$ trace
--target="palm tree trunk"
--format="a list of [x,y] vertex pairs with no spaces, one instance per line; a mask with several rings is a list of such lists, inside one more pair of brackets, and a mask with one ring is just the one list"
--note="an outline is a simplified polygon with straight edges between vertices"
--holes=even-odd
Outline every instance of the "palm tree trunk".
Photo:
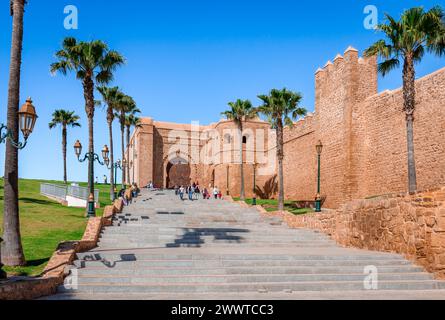
[[65,124],[62,129],[62,141],[63,157],[64,175],[64,183],[67,184],[67,160],[66,162],[67,154],[67,129]]
[[113,136],[113,128],[112,130],[113,116],[112,114],[113,112],[111,108],[111,118],[110,115],[110,109],[108,112],[108,120],[107,118],[109,133],[110,145],[109,150],[110,148],[110,161],[112,165],[111,164],[110,175],[110,199],[114,201],[114,183],[115,179],[114,174],[114,157]]
[[[87,76],[84,81],[84,96],[86,104],[86,112],[88,120],[89,140],[89,146],[88,151],[92,156],[94,153],[94,113],[95,109],[94,96],[94,83],[91,77]],[[90,157],[88,164],[88,186],[90,194],[94,194],[94,164],[93,157]]]
[[130,126],[126,126],[126,138],[127,144],[126,142],[127,148],[127,157],[126,155],[127,161],[127,171],[126,175],[127,179],[127,183],[130,184],[133,182],[131,181],[130,180],[130,154],[129,150],[130,142]]
[[284,156],[283,147],[283,125],[281,121],[279,119],[277,127],[277,149],[278,167],[279,173],[278,171],[279,179],[279,189],[278,210],[280,211],[284,211],[284,184],[283,163]]
[[406,114],[407,132],[408,167],[409,193],[412,194],[416,193],[417,189],[417,182],[416,169],[414,147],[414,126],[413,128],[415,105],[415,72],[413,60],[411,56],[407,55],[404,65],[403,76],[403,84],[404,106],[404,110]]
[[240,189],[241,187],[240,193],[240,197],[241,201],[245,201],[245,186],[244,173],[244,169],[243,162],[244,164],[243,157],[243,130],[242,119],[238,126],[239,134],[239,138],[240,144],[239,148],[240,156],[239,154],[240,160],[240,174],[241,184]]
[[[21,241],[19,214],[18,196],[18,150],[11,145],[8,140],[6,144],[5,160],[4,193],[4,208],[3,227],[4,233],[1,253],[3,263],[9,266],[22,266],[26,264]],[[11,54],[8,95],[7,127],[12,135],[13,141],[18,141],[19,134],[18,123],[18,113],[20,94],[20,86],[21,64],[23,33],[23,21],[25,0],[13,0],[13,24]]]
[[[125,157],[125,148],[124,144],[125,144],[124,140],[125,122],[125,114],[123,111],[121,114],[120,125],[121,123],[121,144],[122,160],[122,164]],[[122,184],[124,184],[126,180],[125,173],[125,168],[122,168]]]

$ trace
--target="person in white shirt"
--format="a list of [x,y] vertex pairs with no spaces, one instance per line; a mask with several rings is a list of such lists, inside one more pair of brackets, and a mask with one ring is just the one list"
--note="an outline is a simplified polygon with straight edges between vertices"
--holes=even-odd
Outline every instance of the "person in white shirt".
[[218,199],[219,191],[218,187],[215,186],[213,190],[213,194],[215,199]]

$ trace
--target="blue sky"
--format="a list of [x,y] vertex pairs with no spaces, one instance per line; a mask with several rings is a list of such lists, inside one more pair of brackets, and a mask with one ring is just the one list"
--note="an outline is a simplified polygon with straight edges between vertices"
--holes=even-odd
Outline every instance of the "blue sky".
[[[362,51],[381,36],[363,27],[365,5],[375,5],[379,10],[379,19],[386,12],[397,16],[406,8],[422,5],[428,8],[441,2],[435,1],[348,0],[344,1],[228,0],[171,0],[167,1],[129,0],[125,2],[104,0],[30,0],[26,9],[21,93],[21,103],[32,95],[40,117],[28,147],[20,153],[20,176],[26,178],[62,179],[61,131],[47,129],[52,113],[56,108],[75,110],[82,118],[82,128],[69,131],[68,167],[70,180],[85,181],[87,168],[75,159],[72,146],[77,138],[87,145],[87,128],[81,84],[72,76],[50,76],[49,66],[64,37],[72,36],[82,40],[102,39],[126,57],[128,63],[117,72],[114,84],[118,85],[135,98],[144,116],[149,116],[158,120],[188,123],[194,119],[206,124],[219,120],[221,111],[225,110],[227,102],[240,98],[247,98],[258,104],[256,96],[275,88],[286,87],[303,93],[305,106],[313,111],[314,99],[314,71],[351,45]],[[3,1],[0,10],[0,104],[0,122],[5,122],[6,112],[11,22],[8,1]],[[105,113],[98,108],[95,119],[95,139],[97,150],[108,142]],[[76,5],[79,11],[79,30],[64,30],[63,23],[65,16],[63,10],[66,5]],[[416,69],[419,77],[445,66],[445,60],[428,56]],[[397,70],[379,82],[380,90],[398,88],[401,84],[401,71]],[[4,157],[4,145],[0,149],[0,167],[3,171]],[[106,170],[96,166],[96,176],[102,177]],[[119,134],[116,123],[115,138]]]

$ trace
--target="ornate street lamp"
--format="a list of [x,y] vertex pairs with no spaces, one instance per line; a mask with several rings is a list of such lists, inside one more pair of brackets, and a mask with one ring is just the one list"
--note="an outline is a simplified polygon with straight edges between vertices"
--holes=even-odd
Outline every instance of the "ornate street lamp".
[[316,146],[316,150],[318,157],[318,172],[317,193],[315,203],[315,212],[321,212],[321,204],[322,200],[321,193],[321,156],[323,148],[323,144],[320,140]]
[[104,162],[100,162],[100,156],[93,152],[86,153],[83,159],[81,159],[82,145],[78,139],[74,145],[75,154],[78,160],[82,163],[88,160],[89,162],[89,181],[91,182],[90,189],[90,194],[88,200],[88,218],[92,218],[96,216],[95,211],[94,185],[94,162],[98,162],[102,166],[109,162],[109,151],[107,146],[104,147],[101,153],[103,158]]
[[13,133],[4,124],[0,124],[0,143],[5,143],[8,139],[11,145],[20,150],[26,147],[29,136],[33,132],[36,121],[38,117],[35,108],[32,103],[32,99],[28,98],[25,104],[23,105],[18,113],[19,121],[19,129],[22,133],[24,138],[24,142],[14,141],[13,138]]
[[[20,109],[18,113],[19,129],[22,133],[24,138],[24,142],[16,141],[15,142],[13,132],[5,125],[0,123],[0,143],[6,143],[9,139],[9,143],[16,149],[21,150],[25,148],[27,144],[29,136],[33,132],[36,121],[38,117],[35,108],[32,103],[32,99],[28,98],[25,103]],[[0,279],[6,278],[6,273],[2,269],[3,265],[1,262],[1,243],[4,240],[0,238]]]

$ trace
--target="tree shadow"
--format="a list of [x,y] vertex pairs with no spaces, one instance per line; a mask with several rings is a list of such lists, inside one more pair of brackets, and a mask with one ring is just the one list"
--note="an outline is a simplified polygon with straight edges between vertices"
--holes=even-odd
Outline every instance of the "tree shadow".
[[31,204],[48,205],[57,205],[58,203],[53,201],[37,199],[29,198],[20,198],[19,200],[25,203]]
[[50,257],[46,258],[42,258],[42,259],[31,260],[27,261],[26,267],[36,267],[48,262],[50,259]]
[[277,177],[276,175],[274,176],[268,180],[266,182],[262,190],[259,186],[255,186],[255,191],[256,195],[260,197],[262,199],[271,199],[278,191],[278,186]]
[[127,262],[134,262],[138,260],[134,254],[123,254],[119,256],[121,260],[115,261],[110,261],[103,257],[102,256],[101,254],[96,253],[90,255],[84,256],[83,260],[81,262],[81,268],[85,268],[85,262],[93,261],[100,262],[105,266],[108,268],[115,268],[118,263]]
[[167,243],[165,246],[169,248],[186,247],[198,248],[205,244],[205,239],[202,237],[213,237],[213,241],[226,241],[230,243],[241,243],[246,239],[239,235],[232,235],[228,233],[247,233],[251,231],[244,229],[220,228],[183,228],[184,233],[179,239],[175,239],[173,243]]

